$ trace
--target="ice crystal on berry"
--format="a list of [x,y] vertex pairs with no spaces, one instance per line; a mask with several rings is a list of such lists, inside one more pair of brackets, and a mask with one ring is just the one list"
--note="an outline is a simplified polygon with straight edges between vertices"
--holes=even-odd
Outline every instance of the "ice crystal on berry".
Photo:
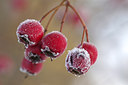
[[26,46],[30,45],[31,46],[35,45],[42,39],[44,32],[43,26],[41,25],[39,21],[32,19],[28,19],[24,21],[18,26],[16,34],[17,34],[18,40],[20,42],[26,45]]
[[91,65],[90,58],[90,57],[87,51],[83,49],[79,48],[75,48],[71,50],[70,50],[67,56],[65,61],[65,65],[68,71],[76,75],[81,75],[87,72]]
[[28,48],[26,48],[25,53],[25,58],[29,60],[31,62],[36,64],[39,63],[44,62],[46,59],[47,58],[44,53],[41,52],[41,45],[43,44],[39,43],[35,46],[28,46]]

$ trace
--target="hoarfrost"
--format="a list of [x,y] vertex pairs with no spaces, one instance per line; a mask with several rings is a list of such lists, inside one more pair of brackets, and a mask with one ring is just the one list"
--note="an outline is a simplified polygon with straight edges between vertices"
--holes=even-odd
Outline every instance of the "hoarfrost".
[[[69,67],[72,67],[71,62],[71,60],[68,56],[77,55],[77,59],[78,58],[82,55],[82,58],[83,56],[85,60],[88,59],[88,62],[87,63],[91,62],[90,61],[90,57],[89,53],[85,50],[80,48],[74,48],[71,50],[69,50],[69,52],[67,56],[66,59],[66,61],[68,57],[68,61],[69,62],[65,61],[65,67],[67,63],[68,65],[69,63]],[[86,57],[85,58],[85,56],[86,56]]]
[[[21,40],[22,38],[25,43],[25,46],[28,47],[28,43],[30,45],[35,45],[35,42],[30,41],[27,34],[21,35],[18,33],[17,34],[18,42],[21,43],[22,43]],[[21,39],[20,40],[20,38],[21,38]]]
[[[49,48],[48,46],[45,46],[45,48],[40,50],[45,54],[50,57],[52,56],[57,56],[60,54],[58,53],[52,52]],[[50,55],[51,55],[51,56],[50,56]]]
[[20,68],[19,70],[24,73],[28,74],[30,76],[36,76],[38,74],[36,73],[32,73],[21,67]]
[[[34,19],[28,19],[24,21],[20,23],[21,24],[17,27],[17,31],[20,27],[21,28],[22,25],[27,23],[34,22],[38,23],[41,27],[42,26],[42,31],[43,30],[45,29],[43,27],[40,22]],[[32,25],[32,24],[31,23],[31,25]]]
[[48,35],[49,35],[53,33],[59,34],[63,36],[66,40],[67,41],[68,40],[65,35],[58,31],[53,31],[47,34]]
[[[73,48],[72,50],[69,50],[69,52],[66,58],[66,60],[65,60],[65,65],[68,70],[68,68],[72,68],[74,70],[74,69],[80,69],[80,73],[84,73],[87,72],[90,67],[91,64],[90,56],[89,53],[85,50],[81,48]],[[77,62],[76,64],[75,62],[72,62],[72,57],[76,57],[78,60],[80,57],[83,57],[84,61],[82,61],[81,63]],[[82,63],[84,63],[82,64]],[[85,63],[85,64],[84,64]]]

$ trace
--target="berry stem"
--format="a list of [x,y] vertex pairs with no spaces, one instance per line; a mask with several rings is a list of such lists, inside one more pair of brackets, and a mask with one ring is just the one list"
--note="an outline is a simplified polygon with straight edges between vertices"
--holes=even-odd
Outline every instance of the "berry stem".
[[46,32],[47,32],[49,24],[50,24],[52,20],[58,9],[58,7],[53,13],[50,18],[46,26],[44,32],[44,36]]
[[81,47],[83,44],[84,38],[85,36],[85,32],[86,34],[86,38],[87,42],[89,42],[88,33],[87,27],[86,26],[84,22],[77,11],[76,10],[69,2],[69,7],[75,12],[78,17],[80,21],[83,26],[84,29],[83,32],[81,43]]
[[49,11],[40,19],[40,24],[44,18],[48,16],[51,12],[61,7],[65,1],[66,0],[63,0],[60,4]]
[[65,10],[64,15],[61,22],[60,32],[62,32],[63,26],[65,21],[66,15],[68,11],[68,6],[69,2],[67,1],[66,5],[66,9]]

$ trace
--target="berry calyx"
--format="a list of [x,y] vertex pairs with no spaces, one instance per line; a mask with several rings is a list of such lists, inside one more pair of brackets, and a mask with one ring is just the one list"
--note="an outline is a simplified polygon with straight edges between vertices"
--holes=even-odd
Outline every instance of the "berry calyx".
[[31,76],[36,75],[41,71],[43,64],[42,63],[34,64],[26,59],[25,57],[22,62],[22,64],[20,68],[20,71],[27,74]]
[[42,26],[39,21],[32,19],[28,19],[24,21],[18,26],[16,34],[17,34],[18,40],[20,42],[26,45],[26,46],[30,45],[31,46],[35,45],[42,39],[44,32],[44,30]]
[[92,65],[96,62],[98,54],[97,47],[96,49],[95,45],[92,44],[87,42],[83,42],[82,48],[80,44],[78,47],[81,48],[85,49],[88,53],[89,53],[91,61],[91,65]]
[[25,53],[25,58],[32,62],[33,63],[37,63],[35,64],[43,62],[47,59],[45,58],[47,58],[44,53],[41,52],[41,45],[43,45],[39,42],[36,46],[28,46],[28,48],[26,48]]
[[61,55],[65,50],[67,46],[67,40],[65,36],[60,32],[56,31],[54,31],[47,34],[47,35],[42,38],[42,47],[41,51],[47,56],[53,58],[55,58]]
[[91,65],[90,57],[87,51],[83,49],[79,48],[75,48],[71,50],[70,50],[68,54],[67,55],[65,62],[65,65],[68,71],[73,74],[77,75],[81,75],[86,73],[90,67]]

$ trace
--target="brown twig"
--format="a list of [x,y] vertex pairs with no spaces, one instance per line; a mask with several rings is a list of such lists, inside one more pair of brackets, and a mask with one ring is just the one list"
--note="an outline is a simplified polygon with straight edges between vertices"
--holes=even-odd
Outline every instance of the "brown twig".
[[46,26],[44,32],[44,36],[46,32],[47,32],[49,24],[50,24],[52,20],[58,9],[56,9],[51,16]]
[[70,4],[69,3],[69,7],[75,12],[78,17],[80,21],[83,26],[84,30],[83,28],[83,33],[81,43],[81,47],[83,44],[84,39],[85,35],[85,31],[86,33],[86,38],[87,42],[89,42],[88,33],[88,32],[87,28],[84,22],[74,7]]
[[40,24],[42,21],[42,20],[52,12],[57,9],[61,7],[65,1],[66,0],[63,0],[60,4],[49,11],[40,19]]
[[60,32],[62,32],[63,26],[65,21],[66,15],[68,11],[68,6],[69,2],[67,1],[66,5],[66,9],[65,10],[64,15],[61,22]]

